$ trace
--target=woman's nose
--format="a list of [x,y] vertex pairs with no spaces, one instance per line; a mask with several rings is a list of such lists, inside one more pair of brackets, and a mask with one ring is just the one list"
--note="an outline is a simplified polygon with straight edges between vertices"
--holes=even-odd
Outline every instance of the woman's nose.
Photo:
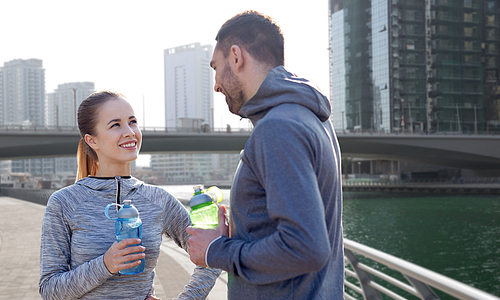
[[129,126],[127,126],[125,132],[124,130],[123,136],[135,136],[135,133],[133,129]]

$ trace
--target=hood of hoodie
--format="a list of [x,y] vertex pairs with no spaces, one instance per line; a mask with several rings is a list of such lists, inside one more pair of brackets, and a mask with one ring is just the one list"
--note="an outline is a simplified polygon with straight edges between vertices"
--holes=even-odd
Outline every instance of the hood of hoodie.
[[83,178],[76,182],[75,184],[87,187],[97,192],[102,193],[102,196],[116,198],[119,194],[121,199],[126,199],[127,195],[134,191],[140,187],[145,183],[133,177],[123,177],[119,176],[107,178],[99,178],[88,176],[90,177]]
[[247,101],[241,108],[239,112],[240,117],[249,118],[255,126],[258,120],[262,118],[272,108],[284,103],[292,103],[299,104],[309,109],[323,122],[329,118],[331,113],[331,104],[327,97],[321,93],[314,83],[306,79],[299,77],[292,73],[287,71],[283,66],[279,66],[272,69],[254,96]]

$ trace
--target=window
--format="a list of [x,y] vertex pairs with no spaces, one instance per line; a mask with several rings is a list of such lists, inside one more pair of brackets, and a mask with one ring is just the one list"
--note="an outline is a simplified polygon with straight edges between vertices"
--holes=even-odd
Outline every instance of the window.
[[465,13],[464,16],[464,21],[467,22],[472,22],[473,20],[473,14],[471,13]]
[[471,37],[473,33],[473,28],[471,27],[465,27],[464,30],[464,36],[467,37]]
[[487,59],[487,67],[492,68],[496,67],[496,61],[495,57],[490,57],[488,58]]
[[486,16],[487,24],[488,25],[492,26],[495,25],[495,15],[489,15],[491,16]]
[[468,8],[472,8],[472,0],[464,0],[464,7]]
[[495,29],[488,29],[487,32],[487,39],[492,40],[497,40],[496,32]]
[[471,41],[466,41],[465,40],[464,45],[465,50],[470,51],[474,50],[473,49],[473,42]]
[[487,71],[487,80],[496,80],[496,71],[492,70],[488,70],[490,71]]
[[490,54],[495,54],[496,50],[496,46],[495,48],[496,44],[494,43],[489,43],[487,47],[487,53]]

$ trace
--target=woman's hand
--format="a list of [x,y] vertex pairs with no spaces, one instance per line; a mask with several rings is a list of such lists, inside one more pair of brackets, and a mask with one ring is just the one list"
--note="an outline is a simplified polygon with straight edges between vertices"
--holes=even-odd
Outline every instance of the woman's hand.
[[[104,255],[104,262],[109,272],[113,274],[125,269],[131,268],[137,266],[142,262],[138,259],[141,259],[145,257],[145,253],[137,253],[140,252],[145,252],[145,247],[141,246],[137,246],[127,247],[127,246],[140,244],[141,240],[139,239],[125,239],[118,243],[114,242],[113,244],[106,252]],[[129,263],[123,264],[129,261],[134,261]]]

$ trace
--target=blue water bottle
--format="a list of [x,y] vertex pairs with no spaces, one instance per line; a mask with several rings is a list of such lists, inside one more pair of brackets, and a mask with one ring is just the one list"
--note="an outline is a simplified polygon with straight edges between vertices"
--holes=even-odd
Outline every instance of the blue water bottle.
[[[139,213],[135,207],[131,204],[131,200],[125,200],[123,205],[112,203],[107,205],[105,209],[105,215],[110,219],[115,220],[115,227],[117,242],[119,242],[124,239],[137,238],[142,239],[142,222],[139,216]],[[145,265],[145,260],[143,257],[140,264],[134,267],[118,271],[122,274],[135,274],[143,272]],[[117,214],[118,219],[111,218],[108,213],[109,209],[112,205],[116,205],[121,207]],[[142,240],[141,243],[127,246],[128,247],[142,245]],[[124,263],[129,263],[134,261],[128,261]]]

